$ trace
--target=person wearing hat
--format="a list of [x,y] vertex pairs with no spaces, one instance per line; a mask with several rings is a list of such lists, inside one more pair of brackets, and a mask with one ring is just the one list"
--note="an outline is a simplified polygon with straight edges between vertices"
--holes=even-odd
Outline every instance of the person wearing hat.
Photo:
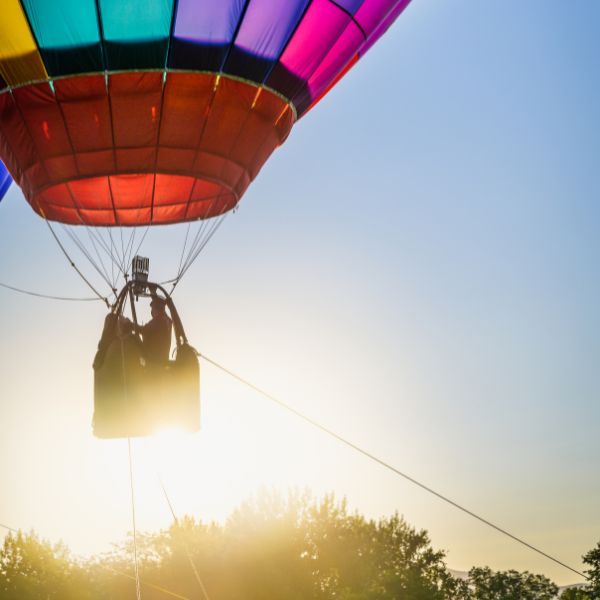
[[172,321],[166,312],[166,300],[154,294],[150,303],[152,319],[143,326],[136,326],[137,333],[141,334],[143,344],[142,348],[144,357],[148,363],[154,366],[163,365],[168,363],[171,344],[172,325]]

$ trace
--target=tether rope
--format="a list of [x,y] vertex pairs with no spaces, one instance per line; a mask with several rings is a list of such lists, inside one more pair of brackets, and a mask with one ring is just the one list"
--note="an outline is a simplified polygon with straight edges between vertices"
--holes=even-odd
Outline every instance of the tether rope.
[[134,558],[134,566],[136,589],[136,596],[137,600],[141,600],[141,594],[138,559],[137,540],[136,518],[135,507],[134,483],[133,476],[133,464],[131,443],[131,439],[129,437],[128,440],[129,470],[130,480],[131,504],[132,516],[133,536]]
[[3,283],[0,283],[0,287],[19,293],[39,298],[63,301],[85,302],[105,300],[104,298],[94,297],[68,297],[58,296],[36,292],[19,288],[14,286]]
[[246,380],[205,355],[198,353],[199,356],[207,362],[274,403],[319,430],[394,473],[410,482],[471,517],[490,527],[509,538],[557,564],[588,580],[588,576],[504,529],[452,500],[448,497],[401,471],[387,462],[357,445],[294,408]]

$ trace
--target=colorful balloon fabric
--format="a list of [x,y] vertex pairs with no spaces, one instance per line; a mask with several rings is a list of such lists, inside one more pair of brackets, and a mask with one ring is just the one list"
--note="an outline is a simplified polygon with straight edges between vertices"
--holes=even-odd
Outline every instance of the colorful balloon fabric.
[[5,166],[0,161],[0,201],[2,200],[9,188],[12,182],[12,179]]
[[296,120],[315,104],[380,37],[411,0],[3,0],[0,21],[0,155],[34,210],[45,218],[65,223],[104,226],[173,223],[213,217],[234,208],[273,150],[285,140]]

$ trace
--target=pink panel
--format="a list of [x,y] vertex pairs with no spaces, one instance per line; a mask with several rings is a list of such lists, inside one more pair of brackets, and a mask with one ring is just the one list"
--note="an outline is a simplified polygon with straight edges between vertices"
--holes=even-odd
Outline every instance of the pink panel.
[[394,9],[399,4],[407,4],[407,0],[370,0],[364,3],[355,14],[355,19],[363,29],[368,37]]
[[368,38],[366,43],[361,50],[361,55],[367,52],[370,48],[387,30],[408,5],[411,0],[397,0],[396,4],[391,11],[389,11],[384,19],[368,34]]
[[302,92],[300,96],[293,99],[296,105],[306,105],[311,100],[316,98],[327,88],[352,60],[365,40],[363,34],[354,22],[350,22],[348,26],[314,73],[310,78],[308,82],[308,90]]
[[283,54],[280,63],[297,77],[306,81],[319,66],[321,62],[335,43],[351,20],[347,13],[328,0],[314,0]]

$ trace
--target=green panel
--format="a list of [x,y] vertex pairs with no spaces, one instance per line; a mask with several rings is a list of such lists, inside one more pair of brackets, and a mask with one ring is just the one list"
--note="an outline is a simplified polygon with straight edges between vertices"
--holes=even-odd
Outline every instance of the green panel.
[[99,28],[95,0],[21,0],[48,72],[52,75],[60,75],[103,70]]
[[153,42],[165,40],[169,37],[170,33],[173,10],[173,0],[99,0],[103,25],[104,39],[109,42]]

